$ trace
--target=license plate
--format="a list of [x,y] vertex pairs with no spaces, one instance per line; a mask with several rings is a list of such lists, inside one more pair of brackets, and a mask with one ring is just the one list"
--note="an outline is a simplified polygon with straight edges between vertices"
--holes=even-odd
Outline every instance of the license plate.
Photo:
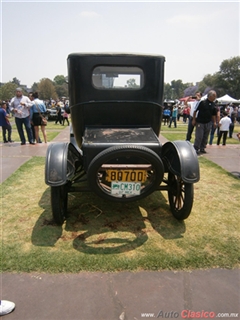
[[127,170],[123,169],[125,170],[106,170],[107,176],[106,175],[106,180],[109,182],[114,182],[112,181],[119,182],[145,182],[147,178],[147,171],[145,170]]
[[114,195],[140,195],[141,187],[141,183],[123,182],[112,182],[111,185],[111,194]]

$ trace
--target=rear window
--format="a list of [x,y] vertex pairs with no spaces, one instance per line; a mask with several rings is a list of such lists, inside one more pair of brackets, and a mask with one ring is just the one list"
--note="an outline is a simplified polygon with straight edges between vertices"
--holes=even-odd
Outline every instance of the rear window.
[[92,82],[94,87],[98,89],[103,89],[138,90],[142,88],[144,84],[144,75],[143,70],[138,67],[120,66],[98,66],[94,68],[92,75]]

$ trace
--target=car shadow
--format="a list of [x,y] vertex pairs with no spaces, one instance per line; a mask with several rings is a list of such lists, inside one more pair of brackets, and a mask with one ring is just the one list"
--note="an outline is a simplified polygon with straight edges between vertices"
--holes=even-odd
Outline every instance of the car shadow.
[[53,220],[51,211],[50,196],[50,188],[47,188],[41,197],[38,204],[43,210],[42,214],[41,214],[36,222],[32,231],[31,240],[32,244],[36,246],[48,246],[53,247],[58,240],[62,236],[63,228],[62,226],[58,226]]
[[164,239],[175,239],[182,238],[186,230],[186,226],[184,221],[180,221],[175,218],[171,213],[169,204],[161,192],[155,192],[150,196],[153,204],[158,204],[155,206],[151,206],[150,208],[146,208],[148,215],[148,219],[152,226],[154,230],[160,234]]
[[148,227],[149,223],[156,232],[165,239],[171,239],[182,238],[185,231],[185,223],[177,221],[171,214],[169,206],[165,198],[161,192],[157,191],[146,198],[141,200],[125,204],[112,202],[102,199],[90,192],[69,194],[69,198],[68,211],[70,214],[63,226],[57,226],[52,219],[50,203],[50,188],[48,188],[41,197],[39,204],[44,210],[37,221],[33,229],[31,239],[33,244],[37,246],[48,246],[53,247],[60,238],[64,241],[71,241],[75,250],[89,254],[115,254],[133,250],[143,245],[148,239]]

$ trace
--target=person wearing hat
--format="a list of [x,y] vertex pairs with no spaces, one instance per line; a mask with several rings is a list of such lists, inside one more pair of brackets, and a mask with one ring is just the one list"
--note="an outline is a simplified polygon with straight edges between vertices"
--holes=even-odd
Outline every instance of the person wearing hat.
[[33,104],[30,99],[26,96],[23,95],[22,90],[21,88],[17,88],[16,91],[16,96],[11,100],[10,105],[11,111],[13,112],[15,119],[15,121],[19,136],[21,141],[21,145],[25,145],[26,144],[26,140],[25,135],[23,129],[23,124],[25,127],[25,129],[27,133],[29,143],[33,145],[35,144],[33,138],[29,116],[30,114],[29,110],[32,106]]

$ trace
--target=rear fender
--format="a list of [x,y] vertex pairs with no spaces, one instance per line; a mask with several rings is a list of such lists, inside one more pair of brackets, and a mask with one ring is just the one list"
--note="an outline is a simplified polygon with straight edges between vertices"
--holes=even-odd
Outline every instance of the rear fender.
[[162,150],[162,159],[165,167],[165,171],[169,171],[178,176],[180,176],[185,183],[194,183],[199,181],[200,177],[199,164],[196,152],[192,145],[189,141],[175,141],[171,142],[168,142],[163,145]]
[[49,146],[47,150],[45,166],[45,183],[50,186],[60,186],[65,184],[73,178],[76,171],[76,162],[78,162],[82,159],[81,155],[71,143],[54,143]]

